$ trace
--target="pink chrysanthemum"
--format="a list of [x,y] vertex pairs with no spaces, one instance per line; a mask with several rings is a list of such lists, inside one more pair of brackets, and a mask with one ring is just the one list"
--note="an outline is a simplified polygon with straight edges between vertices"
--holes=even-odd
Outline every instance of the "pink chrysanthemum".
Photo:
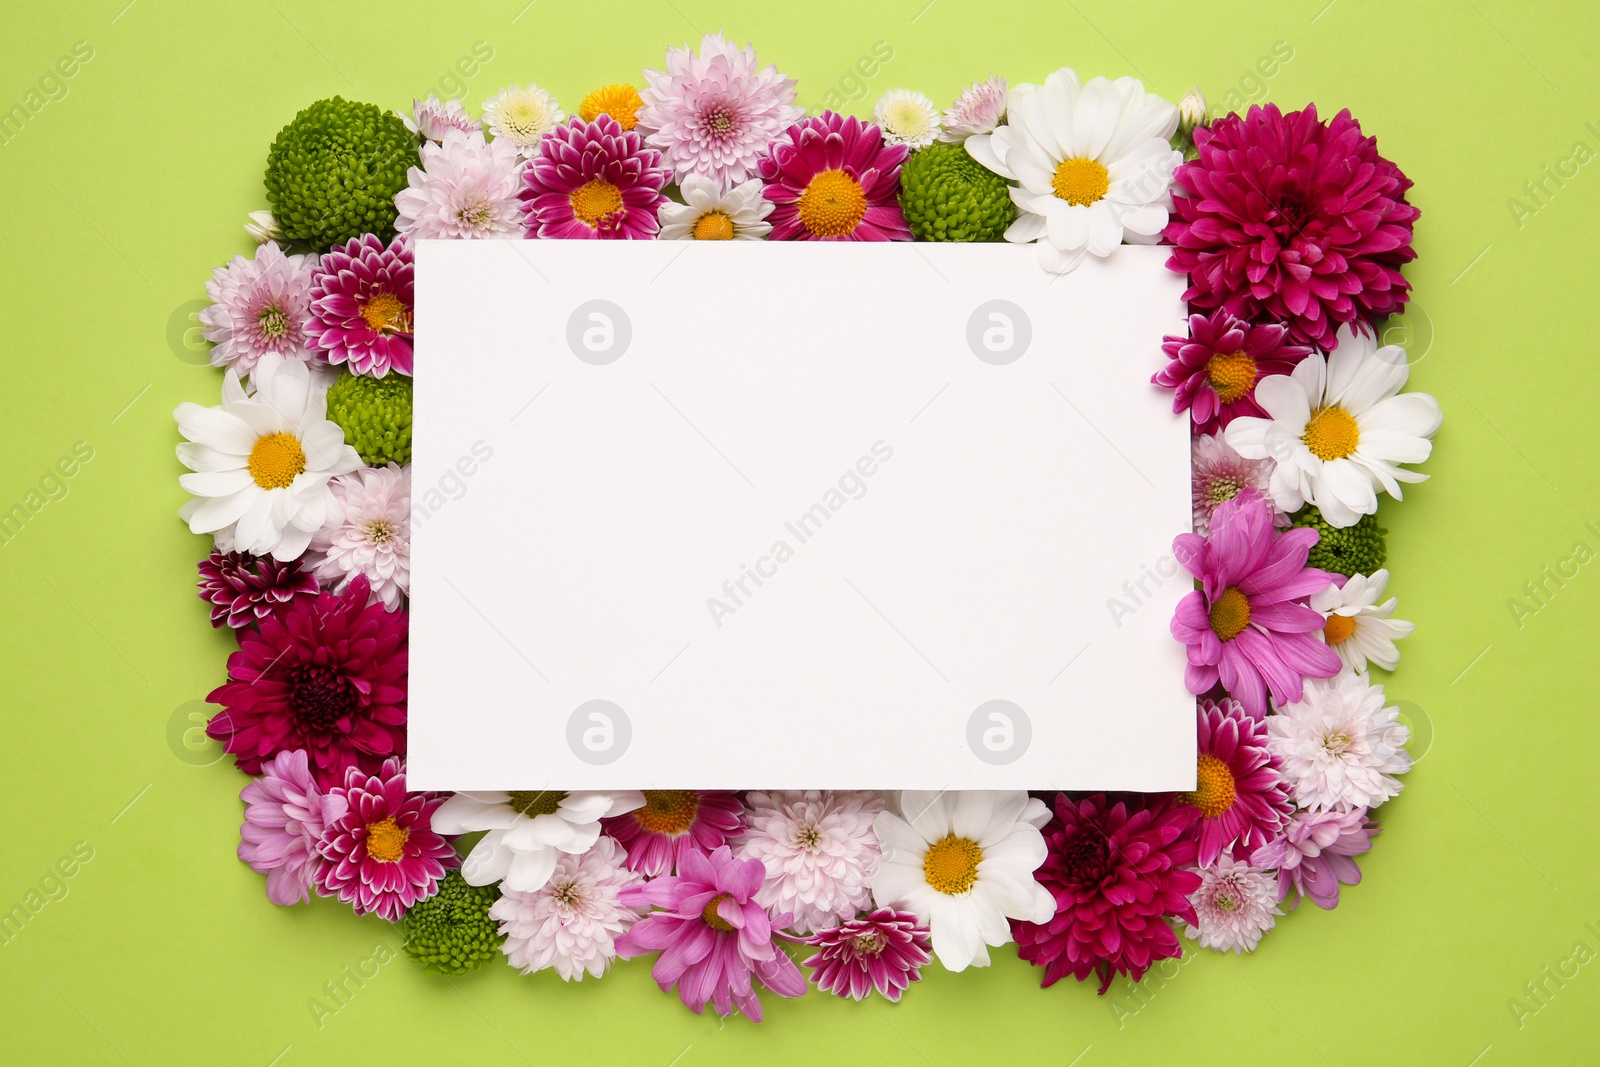
[[1195,433],[1210,433],[1223,428],[1238,415],[1265,416],[1265,412],[1255,399],[1256,384],[1266,376],[1291,373],[1295,364],[1310,354],[1310,347],[1286,343],[1287,327],[1277,324],[1251,325],[1223,311],[1190,316],[1188,337],[1166,335],[1162,348],[1171,361],[1151,378],[1154,384],[1175,390],[1173,412],[1189,410]]
[[1203,695],[1220,682],[1253,718],[1265,715],[1267,689],[1279,704],[1300,700],[1303,677],[1327,678],[1340,671],[1341,658],[1321,640],[1322,615],[1300,601],[1332,582],[1327,572],[1306,566],[1307,555],[1320,536],[1313,528],[1297,528],[1275,535],[1272,508],[1249,496],[1222,503],[1212,517],[1210,538],[1184,533],[1173,541],[1174,556],[1203,586],[1182,597],[1171,623],[1171,633],[1189,649],[1185,681],[1191,693]]
[[262,777],[251,781],[240,793],[246,809],[237,856],[258,873],[265,874],[268,898],[277,905],[289,905],[307,902],[321,858],[316,848],[327,824],[345,814],[345,798],[324,795],[311,774],[304,750],[284,751],[264,764]]
[[775,205],[770,218],[772,240],[837,240],[864,241],[912,240],[898,200],[899,174],[908,151],[905,145],[887,145],[878,126],[826,110],[822,115],[806,119],[787,130],[758,164],[766,198]]
[[660,950],[652,975],[664,992],[676,985],[683,1002],[699,1015],[709,1001],[718,1014],[726,1016],[736,1010],[759,1023],[763,1012],[752,980],[781,997],[796,997],[806,992],[807,982],[790,957],[772,942],[773,925],[754,897],[766,874],[757,860],[737,861],[725,845],[706,855],[694,851],[684,854],[677,876],[664,876],[621,892],[623,904],[661,908],[640,920],[617,943],[618,954],[625,959]]
[[391,369],[409,376],[413,369],[413,257],[404,237],[397,237],[386,246],[376,235],[365,234],[323,255],[313,280],[311,314],[307,329],[317,358],[334,366],[348,362],[351,373],[383,378]]
[[769,874],[756,899],[773,916],[787,914],[793,917],[790,929],[803,935],[853,917],[872,902],[869,878],[881,855],[872,822],[884,806],[881,793],[809,790],[766,793],[753,791],[746,795],[745,828],[734,843],[736,858],[760,860]]
[[741,828],[743,807],[736,793],[722,791],[644,790],[644,806],[603,821],[603,830],[627,848],[627,866],[651,878],[676,872],[690,853],[708,853],[721,846]]
[[658,208],[667,201],[662,191],[670,176],[661,166],[660,152],[645,147],[638,131],[625,131],[611,115],[600,114],[592,123],[575,116],[542,139],[538,153],[526,167],[522,192],[527,236],[537,238],[595,239],[651,239],[659,231]]
[[873,989],[892,1002],[898,1002],[910,982],[920,981],[920,968],[931,961],[931,939],[928,926],[922,924],[915,914],[882,908],[810,936],[805,943],[819,950],[802,964],[812,969],[819,989],[860,1001]]
[[970,136],[992,133],[1005,120],[1008,103],[1008,85],[1006,79],[992,75],[987,81],[974,83],[960,94],[952,106],[943,113],[943,131],[938,140],[949,142],[963,142]]
[[1193,791],[1178,794],[1180,801],[1199,810],[1197,864],[1210,867],[1225,850],[1240,859],[1247,859],[1254,849],[1270,841],[1293,811],[1286,787],[1278,771],[1279,759],[1268,752],[1265,722],[1249,716],[1236,700],[1225,698],[1219,703],[1202,699],[1197,709],[1198,729],[1197,788]]
[[1271,459],[1249,460],[1242,457],[1218,434],[1194,436],[1191,442],[1191,480],[1194,532],[1203,537],[1209,535],[1212,515],[1222,503],[1244,496],[1252,496],[1273,509],[1275,526],[1286,528],[1292,523],[1289,516],[1273,508],[1270,493],[1270,481],[1274,466]]
[[317,594],[319,586],[315,576],[303,568],[300,559],[285,562],[241,552],[216,550],[198,564],[200,598],[211,605],[211,622],[214,627],[228,626],[237,629],[254,625],[258,620],[279,611],[296,596]]
[[368,468],[332,479],[330,486],[343,514],[339,522],[323,526],[313,537],[306,560],[315,577],[342,593],[359,574],[369,581],[372,599],[391,611],[397,610],[409,588],[410,564],[410,468],[389,463],[386,467]]
[[1240,954],[1254,950],[1265,933],[1271,929],[1282,912],[1278,909],[1276,889],[1272,873],[1252,866],[1246,861],[1223,856],[1214,865],[1201,868],[1202,885],[1189,896],[1197,917],[1184,932],[1203,948]]
[[445,130],[441,143],[424,142],[420,149],[421,166],[408,168],[408,187],[396,194],[396,230],[410,239],[498,239],[522,237],[522,210],[517,198],[521,186],[523,163],[515,145],[505,138],[487,142],[482,132],[466,132],[453,128]]
[[644,882],[643,876],[623,867],[624,851],[616,841],[602,835],[589,850],[579,855],[560,853],[549,881],[535,893],[506,889],[489,910],[507,939],[501,948],[511,965],[526,974],[552,967],[563,981],[581,981],[585,974],[603,978],[616,954],[615,942],[640,918],[644,910],[621,903],[621,892]]
[[1192,923],[1196,917],[1187,896],[1201,885],[1200,875],[1185,868],[1193,863],[1196,847],[1192,828],[1195,812],[1166,794],[1088,795],[1079,800],[1061,792],[1054,799],[1054,815],[1043,831],[1049,852],[1034,878],[1055,897],[1057,914],[1043,925],[1012,921],[1019,957],[1046,969],[1041,985],[1047,987],[1069,974],[1081,981],[1096,973],[1103,996],[1116,975],[1126,975],[1136,982],[1157,961],[1181,956],[1181,946],[1167,919],[1173,916]]
[[1375,138],[1365,137],[1347,109],[1323,125],[1314,106],[1286,115],[1270,104],[1250,108],[1246,116],[1231,115],[1193,131],[1198,158],[1177,169],[1173,216],[1163,235],[1175,248],[1168,265],[1190,277],[1185,299],[1198,308],[1222,308],[1247,321],[1274,320],[1289,324],[1290,340],[1332,350],[1339,324],[1369,325],[1404,308],[1409,287],[1399,268],[1415,257],[1411,242],[1418,211],[1404,197],[1412,183],[1397,166],[1377,153]]
[[446,132],[452,129],[467,133],[482,133],[482,123],[472,119],[459,99],[443,101],[436,95],[431,95],[425,99],[413,99],[413,114],[409,118],[402,116],[407,126],[426,140],[436,143],[442,142]]
[[317,846],[324,861],[318,868],[316,882],[319,895],[334,896],[352,905],[357,915],[374,912],[390,922],[399,921],[408,907],[437,891],[437,882],[460,862],[450,843],[430,829],[432,813],[442,798],[407,791],[405,774],[399,759],[385,760],[377,775],[368,775],[353,766],[346,770],[343,784],[330,790],[330,797],[345,804],[344,814],[330,820]]
[[1330,910],[1338,905],[1341,884],[1358,885],[1362,876],[1354,857],[1367,852],[1380,829],[1367,815],[1366,807],[1345,811],[1298,811],[1279,837],[1256,851],[1251,860],[1256,866],[1277,869],[1279,902],[1286,900],[1292,890],[1296,897],[1288,903],[1291,911],[1305,896],[1321,909]]
[[408,665],[406,612],[387,613],[381,604],[368,605],[369,587],[365,577],[357,577],[342,595],[324,591],[316,597],[296,597],[283,612],[263,618],[255,630],[240,630],[241,646],[228,661],[229,681],[209,694],[208,701],[224,706],[208,723],[207,735],[220,742],[246,774],[260,774],[264,761],[284,750],[305,749],[316,781],[326,790],[343,783],[347,765],[375,772],[387,757],[404,754]]
[[198,313],[204,339],[216,343],[209,356],[212,366],[233,368],[242,378],[252,373],[261,355],[268,353],[310,361],[308,324],[315,257],[304,255],[284,255],[275,242],[270,240],[258,247],[252,260],[237,255],[224,267],[214,269],[213,280],[206,283],[207,296],[215,303]]
[[758,68],[754,47],[737,48],[718,33],[704,36],[698,56],[686,46],[667,50],[666,71],[644,70],[645,87],[639,92],[644,105],[637,113],[638,128],[648,134],[648,143],[661,150],[665,164],[678,182],[695,173],[711,180],[726,190],[754,175],[757,163],[775,137],[803,116],[804,110],[794,104],[796,83],[770,66]]

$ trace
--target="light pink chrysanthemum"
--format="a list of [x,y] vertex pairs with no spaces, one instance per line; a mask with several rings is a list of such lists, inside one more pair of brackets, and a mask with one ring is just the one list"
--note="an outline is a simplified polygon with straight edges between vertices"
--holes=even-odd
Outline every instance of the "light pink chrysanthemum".
[[[1226,442],[1221,434],[1195,436],[1191,442],[1191,478],[1194,531],[1202,537],[1209,536],[1211,517],[1221,504],[1243,495],[1252,494],[1266,505],[1271,506],[1269,487],[1273,464],[1271,459],[1247,460],[1240,456]],[[1285,528],[1291,523],[1288,515],[1274,509],[1274,525]]]
[[390,464],[382,468],[368,468],[332,479],[330,486],[343,514],[338,522],[324,526],[312,539],[308,560],[311,573],[325,585],[342,593],[357,575],[365,575],[371,585],[371,602],[382,602],[389,612],[398,609],[409,588],[410,468]]
[[920,981],[920,968],[932,961],[930,931],[914,914],[881,907],[858,919],[852,919],[811,936],[805,942],[819,950],[802,964],[813,969],[818,989],[861,1001],[873,988],[891,1002],[898,1002],[910,982]]
[[398,921],[411,905],[436,892],[438,881],[460,861],[450,844],[430,829],[431,814],[441,801],[424,793],[408,793],[400,759],[386,759],[378,775],[367,775],[354,766],[346,769],[344,784],[330,790],[330,797],[345,804],[344,813],[329,820],[317,847],[324,861],[317,870],[316,883],[319,895],[336,897],[352,905],[357,914],[375,912],[392,923]]
[[413,369],[413,257],[405,239],[399,236],[386,246],[377,236],[367,233],[325,253],[314,276],[308,332],[318,359],[334,365],[348,362],[351,373],[382,378],[391,370],[410,376]]
[[865,241],[912,240],[898,200],[899,175],[908,151],[905,145],[887,145],[878,126],[828,111],[789,128],[759,163],[766,198],[775,204],[770,220],[772,240],[832,240]]
[[315,258],[307,255],[284,255],[275,242],[270,240],[258,247],[252,260],[237,254],[225,267],[216,268],[205,289],[213,304],[198,314],[204,339],[216,343],[209,356],[212,366],[233,368],[241,377],[251,374],[261,356],[269,352],[286,358],[311,359],[307,329]]
[[1348,811],[1299,811],[1277,839],[1257,850],[1250,861],[1258,867],[1277,869],[1279,902],[1286,900],[1293,889],[1295,896],[1289,903],[1291,911],[1302,897],[1309,897],[1317,907],[1327,910],[1337,906],[1341,884],[1356,885],[1361,881],[1361,872],[1354,858],[1368,851],[1380,828],[1367,816],[1367,808],[1356,808]]
[[653,239],[659,228],[657,211],[667,201],[662,191],[670,176],[661,166],[660,152],[645,147],[638,131],[625,131],[609,114],[600,114],[592,123],[575,116],[546,135],[524,172],[523,204],[527,236],[535,238],[582,239]]
[[723,791],[665,790],[643,790],[644,804],[624,814],[603,820],[603,831],[618,840],[628,851],[627,866],[650,877],[674,873],[690,853],[708,853],[727,842],[741,828],[743,807],[736,793]]
[[412,116],[401,115],[407,127],[429,141],[436,143],[442,142],[447,131],[454,129],[469,134],[482,132],[482,123],[470,117],[459,99],[441,101],[437,95],[431,95],[425,99],[414,99]]
[[791,930],[804,934],[835,925],[869,906],[871,899],[869,876],[878,863],[880,852],[872,821],[885,805],[878,793],[810,790],[766,793],[754,792],[746,794],[745,830],[733,843],[736,858],[761,860],[768,875],[755,899],[773,916],[792,914]]
[[639,93],[645,105],[637,112],[638,128],[648,134],[647,142],[662,151],[664,162],[678,182],[693,173],[712,179],[724,190],[755,176],[757,163],[775,137],[803,116],[803,109],[793,104],[796,83],[770,66],[758,69],[754,47],[738,48],[717,33],[704,36],[698,56],[686,46],[667,50],[666,71],[644,70],[645,86]]
[[1282,760],[1281,772],[1297,805],[1314,810],[1349,810],[1374,807],[1400,793],[1402,785],[1395,776],[1411,770],[1411,759],[1405,747],[1410,730],[1398,720],[1399,708],[1386,705],[1383,685],[1373,685],[1366,674],[1343,673],[1332,679],[1307,679],[1302,699],[1289,703],[1267,718],[1268,748]]
[[1277,884],[1272,872],[1253,867],[1247,862],[1223,855],[1214,866],[1199,869],[1202,885],[1189,896],[1197,921],[1186,927],[1185,935],[1198,941],[1201,947],[1238,954],[1255,949],[1263,935],[1274,926],[1276,918],[1284,913],[1277,907]]
[[943,128],[938,140],[957,143],[964,142],[968,136],[992,133],[1005,119],[1008,102],[1008,84],[1006,79],[992,75],[987,81],[974,83],[959,95],[952,107],[944,111]]
[[515,145],[505,139],[487,143],[482,134],[449,129],[440,144],[424,143],[420,150],[422,166],[408,169],[408,188],[400,191],[395,198],[398,232],[413,240],[432,238],[463,239],[513,238],[522,237],[522,211],[517,196],[520,187],[522,164]]
[[581,981],[586,973],[596,978],[603,977],[617,954],[616,942],[648,909],[622,904],[622,891],[644,883],[643,876],[624,867],[624,849],[612,838],[601,836],[587,853],[560,855],[549,881],[535,893],[504,890],[489,912],[507,938],[501,949],[511,964],[525,974],[551,968],[565,981]]
[[290,905],[308,901],[317,865],[322,861],[316,847],[327,823],[344,815],[347,806],[343,798],[323,794],[310,771],[305,750],[284,751],[262,765],[262,777],[252,780],[240,793],[246,808],[237,855],[257,872],[266,875],[267,897],[277,905]]

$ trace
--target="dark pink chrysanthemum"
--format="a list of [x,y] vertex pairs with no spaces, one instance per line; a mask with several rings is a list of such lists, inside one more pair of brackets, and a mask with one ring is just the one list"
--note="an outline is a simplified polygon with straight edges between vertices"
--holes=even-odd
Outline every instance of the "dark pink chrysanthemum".
[[1170,625],[1173,636],[1187,646],[1186,686],[1198,696],[1208,692],[1219,683],[1256,719],[1267,713],[1266,690],[1281,705],[1301,699],[1303,677],[1329,678],[1339,671],[1342,660],[1322,639],[1323,616],[1300,601],[1333,582],[1327,572],[1306,566],[1307,555],[1320,536],[1313,528],[1297,528],[1275,535],[1273,510],[1252,492],[1222,503],[1212,515],[1210,538],[1184,533],[1173,540],[1174,556],[1203,586],[1183,596]]
[[829,240],[880,241],[913,239],[898,201],[899,174],[908,151],[905,145],[887,145],[878,126],[826,110],[822,115],[802,120],[773,143],[759,165],[765,195],[775,206],[770,218],[772,240]]
[[610,116],[602,113],[592,123],[575,116],[543,137],[537,154],[524,169],[521,193],[528,237],[540,238],[595,239],[653,239],[658,229],[657,210],[667,200],[661,191],[670,179],[657,150],[645,148],[639,131],[626,131]]
[[386,245],[374,234],[364,234],[323,254],[311,288],[311,313],[307,328],[317,358],[332,365],[347,363],[352,373],[382,378],[391,370],[409,376],[413,371],[413,255],[403,235]]
[[814,934],[804,941],[819,950],[802,964],[814,970],[818,989],[860,1001],[873,989],[892,1002],[898,1002],[909,983],[920,980],[920,968],[931,961],[931,940],[929,928],[914,914],[881,907],[864,916]]
[[1190,411],[1195,434],[1216,432],[1238,415],[1265,416],[1265,412],[1254,399],[1255,385],[1265,376],[1291,373],[1295,364],[1311,353],[1309,347],[1286,343],[1287,327],[1280,324],[1251,325],[1224,311],[1190,316],[1188,337],[1167,335],[1161,348],[1171,361],[1151,378],[1154,384],[1175,390],[1173,412]]
[[317,846],[322,860],[316,875],[318,893],[351,904],[358,915],[374,911],[389,922],[397,922],[411,905],[437,891],[438,881],[460,861],[450,843],[431,830],[431,817],[443,798],[408,792],[401,760],[392,758],[385,761],[376,775],[368,775],[353,766],[346,771],[343,784],[330,790],[330,798],[345,805],[344,814],[328,823]]
[[1367,852],[1380,829],[1367,815],[1366,807],[1347,811],[1299,811],[1288,823],[1279,837],[1255,851],[1250,862],[1259,868],[1277,868],[1279,902],[1286,900],[1293,889],[1295,897],[1289,906],[1292,910],[1303,896],[1324,910],[1333,909],[1338,903],[1341,883],[1355,885],[1361,881],[1361,873],[1354,857]]
[[652,877],[674,873],[680,869],[686,855],[692,852],[706,854],[721,846],[742,827],[743,806],[737,793],[721,791],[665,790],[644,790],[645,805],[602,822],[603,830],[627,849],[627,868]]
[[726,1016],[736,1009],[758,1023],[763,1014],[752,980],[781,997],[796,997],[807,991],[805,978],[788,955],[772,943],[773,923],[754,898],[765,877],[765,867],[759,860],[735,861],[728,846],[721,846],[709,855],[689,851],[682,858],[678,876],[665,876],[619,891],[622,904],[660,908],[638,921],[615,943],[620,957],[629,958],[660,950],[652,975],[664,992],[677,985],[681,1000],[698,1015],[709,1001],[718,1014]]
[[209,557],[199,562],[199,597],[211,605],[211,622],[214,627],[228,626],[237,629],[254,625],[259,619],[277,612],[296,596],[318,593],[319,587],[316,577],[301,568],[300,560],[280,561],[243,552],[224,552],[215,549]]
[[407,612],[388,612],[381,602],[368,606],[370,590],[364,575],[356,577],[344,592],[297,598],[281,613],[263,618],[256,630],[241,630],[241,647],[228,661],[229,681],[209,694],[208,701],[224,706],[208,723],[207,734],[220,742],[246,774],[259,775],[264,760],[284,750],[306,749],[314,777],[325,790],[343,784],[347,766],[375,772],[389,756],[404,755],[408,667]]
[[1178,795],[1181,801],[1199,810],[1197,865],[1208,867],[1229,848],[1234,859],[1243,860],[1277,834],[1293,810],[1286,787],[1278,771],[1279,758],[1268,752],[1265,720],[1250,717],[1237,701],[1225,697],[1220,703],[1201,699],[1197,710],[1198,728],[1197,789]]
[[1099,976],[1103,995],[1116,975],[1126,975],[1137,982],[1156,961],[1182,956],[1181,945],[1167,919],[1173,916],[1194,924],[1196,917],[1188,896],[1201,886],[1201,875],[1190,869],[1197,851],[1191,828],[1196,813],[1167,794],[1089,795],[1077,800],[1062,792],[1054,798],[1054,816],[1043,831],[1049,855],[1034,877],[1057,901],[1056,915],[1044,924],[1012,921],[1019,957],[1046,969],[1041,985],[1047,987],[1069,974],[1084,982],[1092,973]]
[[1190,277],[1185,298],[1198,308],[1221,308],[1250,321],[1274,320],[1289,324],[1290,340],[1332,350],[1340,323],[1369,324],[1402,310],[1410,289],[1399,268],[1416,256],[1410,243],[1419,211],[1404,198],[1412,183],[1395,164],[1378,154],[1375,138],[1365,137],[1347,109],[1323,125],[1314,106],[1286,115],[1270,104],[1250,108],[1246,116],[1231,115],[1193,131],[1198,157],[1176,170],[1173,218],[1163,235],[1175,247],[1168,266]]

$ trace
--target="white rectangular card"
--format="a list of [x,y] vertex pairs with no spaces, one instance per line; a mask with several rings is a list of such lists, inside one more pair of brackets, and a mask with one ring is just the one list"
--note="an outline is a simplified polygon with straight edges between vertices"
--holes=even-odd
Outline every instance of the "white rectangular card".
[[422,242],[418,245],[408,779],[418,789],[656,788],[1189,789],[1195,782],[1194,702],[1183,686],[1184,655],[1167,626],[1188,581],[1170,556],[1171,539],[1190,527],[1189,428],[1150,380],[1163,334],[1182,330],[1182,283],[1157,247],[1128,247],[1059,278],[1044,272],[1026,246],[725,242]]

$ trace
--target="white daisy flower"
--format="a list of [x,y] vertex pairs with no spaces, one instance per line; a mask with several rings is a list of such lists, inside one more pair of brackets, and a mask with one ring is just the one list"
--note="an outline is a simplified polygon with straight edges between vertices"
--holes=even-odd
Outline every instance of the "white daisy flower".
[[914,150],[931,144],[940,134],[940,113],[930,98],[919,92],[903,88],[890,90],[880,95],[873,108],[873,121],[882,129],[885,142],[892,145],[901,144]]
[[1021,791],[905,792],[898,798],[903,816],[884,811],[873,823],[883,854],[872,888],[875,905],[912,911],[929,925],[934,949],[944,967],[953,971],[990,964],[987,946],[999,946],[1012,941],[1008,918],[1042,924],[1057,910],[1053,896],[1032,877],[1048,856],[1041,830],[1051,817],[1048,807]]
[[455,793],[436,809],[431,823],[434,832],[449,835],[488,830],[462,862],[462,877],[471,885],[502,884],[502,888],[530,893],[542,889],[549,881],[561,856],[587,852],[600,836],[600,820],[642,807],[644,798],[641,792],[486,791]]
[[1057,274],[1073,270],[1087,254],[1105,257],[1124,241],[1154,244],[1168,221],[1172,173],[1183,157],[1168,144],[1180,121],[1176,106],[1146,91],[1138,79],[1098,77],[1081,86],[1074,70],[1066,67],[1049,76],[1043,86],[1023,84],[1010,91],[1006,126],[966,139],[967,150],[982,166],[1019,183],[1010,192],[1021,213],[1004,235],[1013,243],[1036,243],[1043,267]]
[[1378,569],[1372,576],[1351,575],[1342,589],[1335,583],[1310,598],[1310,606],[1325,616],[1324,639],[1340,656],[1346,672],[1356,673],[1368,671],[1368,660],[1387,670],[1394,670],[1400,659],[1394,641],[1414,633],[1414,625],[1410,622],[1391,618],[1398,602],[1394,596],[1379,604],[1389,576],[1387,569]]
[[1431,454],[1431,438],[1443,421],[1437,400],[1425,393],[1399,393],[1410,375],[1405,353],[1398,345],[1378,348],[1372,336],[1340,326],[1334,351],[1324,360],[1314,354],[1298,363],[1291,374],[1266,377],[1256,386],[1255,399],[1270,417],[1237,417],[1223,431],[1228,444],[1245,458],[1276,460],[1270,488],[1279,509],[1292,513],[1311,501],[1330,525],[1341,529],[1376,511],[1378,487],[1400,500],[1400,482],[1421,482],[1427,475],[1403,469],[1398,464],[1423,462]]
[[1203,885],[1187,898],[1195,909],[1198,925],[1187,925],[1185,933],[1203,948],[1240,953],[1254,950],[1264,934],[1274,926],[1276,917],[1284,914],[1278,906],[1278,886],[1276,872],[1256,868],[1243,861],[1237,861],[1225,852],[1212,867],[1198,869]]
[[531,82],[525,89],[514,85],[501,90],[496,96],[484,103],[484,123],[496,139],[504,139],[515,145],[519,155],[526,160],[537,154],[539,143],[543,136],[564,120],[565,116],[554,97]]
[[659,210],[660,228],[658,238],[664,240],[761,240],[771,231],[771,225],[765,221],[775,205],[763,196],[763,183],[758,179],[736,185],[724,193],[711,178],[692,173],[685,176],[679,187],[685,204],[667,202]]
[[173,414],[186,441],[177,446],[178,459],[193,472],[179,477],[180,485],[195,497],[178,511],[196,535],[210,533],[232,548],[285,561],[295,559],[305,552],[313,535],[327,523],[338,520],[341,510],[329,485],[330,478],[362,468],[356,449],[345,443],[341,428],[325,418],[328,378],[301,360],[262,353],[251,374],[248,393],[234,368],[226,369],[219,407],[182,403]]
[[465,239],[523,238],[525,224],[519,194],[523,162],[512,142],[500,139],[486,143],[482,134],[447,129],[439,145],[427,140],[420,147],[421,166],[408,169],[408,187],[396,194],[397,230],[412,240],[428,238]]
[[1385,705],[1384,687],[1371,684],[1367,674],[1343,673],[1331,679],[1306,678],[1302,700],[1282,707],[1266,718],[1269,752],[1281,758],[1280,772],[1298,806],[1319,811],[1375,807],[1398,794],[1403,785],[1393,776],[1409,771],[1412,761],[1404,746],[1409,739],[1409,729],[1398,721],[1399,708]]

